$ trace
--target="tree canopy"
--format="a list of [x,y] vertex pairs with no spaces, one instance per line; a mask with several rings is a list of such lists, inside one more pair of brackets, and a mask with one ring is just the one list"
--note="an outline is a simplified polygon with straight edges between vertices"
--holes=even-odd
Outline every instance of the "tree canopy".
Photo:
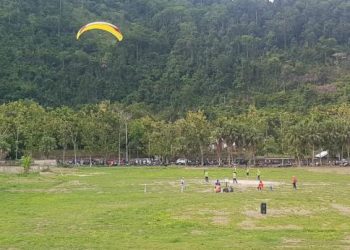
[[[219,109],[225,112],[241,112],[253,104],[258,107],[281,107],[293,111],[304,111],[314,106],[349,101],[350,3],[346,0],[276,0],[272,2],[264,0],[141,0],[131,1],[89,0],[21,1],[5,0],[0,2],[0,102],[6,102],[21,99],[32,99],[45,106],[72,106],[109,100],[128,104],[139,104],[167,118],[174,119],[184,116],[187,110],[200,108],[204,110]],[[82,25],[95,20],[104,20],[117,25],[123,31],[124,39],[120,44],[103,32],[90,32],[77,42],[74,36]]]

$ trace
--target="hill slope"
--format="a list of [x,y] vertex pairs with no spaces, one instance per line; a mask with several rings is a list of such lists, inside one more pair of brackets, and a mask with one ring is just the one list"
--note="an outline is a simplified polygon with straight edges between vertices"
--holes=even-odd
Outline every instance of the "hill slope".
[[[154,110],[172,114],[196,107],[241,107],[253,103],[260,107],[280,106],[290,109],[303,109],[313,105],[349,101],[350,35],[350,3],[346,0],[276,0],[272,3],[264,0],[175,0],[136,0],[130,1],[92,0],[58,0],[54,1],[34,0],[19,1],[5,0],[0,2],[0,101],[5,102],[25,98],[33,99],[46,106],[74,105],[97,102],[106,99],[127,103],[143,103]],[[126,38],[119,44],[109,35],[102,32],[85,33],[79,41],[75,41],[75,33],[83,24],[97,20],[109,21],[119,26]]]

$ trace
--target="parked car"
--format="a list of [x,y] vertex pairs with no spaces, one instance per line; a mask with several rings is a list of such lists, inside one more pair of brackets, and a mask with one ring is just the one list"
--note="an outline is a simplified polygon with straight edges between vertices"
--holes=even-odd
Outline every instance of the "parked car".
[[339,161],[335,161],[335,165],[346,166],[350,165],[349,164],[349,161],[345,159],[343,159]]
[[132,159],[131,162],[132,164],[139,165],[151,165],[152,161],[151,159],[147,158],[134,158],[136,159]]
[[180,158],[176,160],[176,165],[186,165],[188,161],[188,160],[184,158]]

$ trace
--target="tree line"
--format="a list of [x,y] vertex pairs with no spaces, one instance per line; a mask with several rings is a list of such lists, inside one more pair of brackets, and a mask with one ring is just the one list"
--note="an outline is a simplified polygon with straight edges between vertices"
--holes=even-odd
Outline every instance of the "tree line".
[[179,157],[197,160],[203,165],[209,156],[220,164],[224,161],[233,162],[236,157],[244,157],[251,160],[252,165],[256,156],[292,156],[300,162],[304,158],[314,159],[315,153],[321,150],[328,150],[332,156],[350,158],[350,105],[345,104],[314,108],[305,113],[273,109],[258,109],[254,106],[250,106],[246,112],[229,116],[221,113],[207,114],[203,111],[188,111],[184,117],[174,120],[165,120],[149,113],[142,112],[137,108],[107,101],[86,105],[73,109],[65,106],[56,108],[45,108],[33,101],[18,101],[0,105],[0,148],[1,158],[18,159],[23,155],[30,155],[34,152],[40,152],[42,157],[49,157],[53,149],[61,152],[60,160],[66,161],[66,150],[73,150],[76,158],[76,150],[83,150],[86,156],[92,156],[97,154],[106,159],[112,157],[127,160],[137,157],[159,157],[162,163],[167,163]]

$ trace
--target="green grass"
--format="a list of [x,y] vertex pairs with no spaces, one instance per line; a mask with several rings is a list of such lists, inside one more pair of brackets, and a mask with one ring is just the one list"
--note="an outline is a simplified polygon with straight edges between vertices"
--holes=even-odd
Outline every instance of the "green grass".
[[[266,189],[259,193],[255,187],[236,187],[234,193],[213,193],[213,186],[204,183],[203,169],[171,168],[82,168],[80,169],[57,169],[50,173],[32,174],[27,176],[0,174],[0,249],[186,249],[221,249],[225,248],[246,249],[275,249],[286,248],[311,249],[348,249],[350,242],[350,169],[329,169],[311,170],[300,168],[274,169],[261,169],[263,180],[282,182],[271,191]],[[232,169],[209,169],[210,179],[231,177]],[[296,191],[292,190],[290,182],[292,175],[297,175],[300,188]],[[267,215],[260,215],[259,210],[261,202],[267,202]],[[180,177],[185,177],[187,187],[184,193],[180,192]],[[238,180],[246,179],[244,170],[239,169]],[[255,179],[255,170],[252,168],[250,180]],[[148,185],[144,194],[144,184]]]

